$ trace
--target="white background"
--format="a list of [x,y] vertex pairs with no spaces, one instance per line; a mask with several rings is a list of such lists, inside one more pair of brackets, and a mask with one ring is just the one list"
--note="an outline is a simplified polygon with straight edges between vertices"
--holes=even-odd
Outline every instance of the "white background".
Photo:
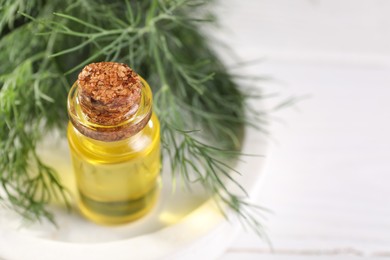
[[[278,112],[272,122],[270,144],[265,167],[266,180],[256,202],[272,210],[266,223],[274,249],[273,254],[267,245],[253,234],[242,232],[221,259],[315,259],[319,258],[334,259],[353,259],[362,257],[383,259],[390,256],[390,55],[390,1],[382,0],[229,0],[220,2],[219,11],[223,32],[215,32],[216,37],[225,40],[243,60],[264,59],[259,63],[245,69],[252,74],[272,76],[273,80],[260,83],[267,93],[278,92],[287,97],[291,95],[307,97],[291,108]],[[271,105],[277,99],[266,101]]]

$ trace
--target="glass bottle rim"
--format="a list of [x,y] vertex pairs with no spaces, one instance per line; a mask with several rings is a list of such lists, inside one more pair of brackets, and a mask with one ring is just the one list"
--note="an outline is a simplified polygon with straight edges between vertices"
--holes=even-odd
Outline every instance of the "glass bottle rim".
[[79,97],[79,86],[76,80],[68,94],[67,107],[69,118],[73,126],[82,134],[93,139],[104,141],[118,141],[133,136],[145,127],[151,117],[152,111],[152,92],[148,83],[139,75],[142,84],[141,93],[141,100],[137,111],[127,119],[115,125],[101,125],[96,123],[90,122],[88,117],[81,109]]

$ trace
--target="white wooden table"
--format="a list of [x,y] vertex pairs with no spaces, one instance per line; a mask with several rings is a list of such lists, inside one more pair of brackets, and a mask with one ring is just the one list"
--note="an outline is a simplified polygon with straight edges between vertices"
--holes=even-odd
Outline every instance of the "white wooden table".
[[[229,43],[243,60],[265,57],[262,63],[248,68],[248,72],[271,75],[275,80],[263,83],[267,92],[279,92],[284,95],[308,96],[294,107],[278,112],[271,128],[273,137],[267,157],[265,170],[267,178],[256,202],[271,209],[274,213],[268,216],[267,227],[274,249],[272,253],[268,246],[253,234],[243,232],[220,259],[352,259],[364,257],[376,259],[390,258],[390,14],[390,1],[370,0],[349,1],[345,0],[293,0],[257,0],[238,1],[223,1],[219,9],[226,32],[216,35]],[[277,100],[268,100],[270,104]]]

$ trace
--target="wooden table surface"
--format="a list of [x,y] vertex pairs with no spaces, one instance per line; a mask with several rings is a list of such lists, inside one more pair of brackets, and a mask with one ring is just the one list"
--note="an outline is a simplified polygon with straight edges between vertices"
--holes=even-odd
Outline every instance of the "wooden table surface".
[[[313,1],[302,0],[288,1],[256,0],[238,1],[222,1],[219,11],[225,31],[216,35],[226,41],[244,61],[261,57],[263,61],[246,69],[250,73],[273,76],[273,80],[261,83],[267,93],[277,92],[286,97],[291,95],[305,97],[292,107],[273,114],[270,143],[265,170],[266,180],[255,202],[273,210],[266,222],[273,249],[250,232],[242,232],[220,259],[330,259],[349,259],[362,258],[379,259],[390,258],[390,47],[390,2],[377,0],[371,1],[321,0]],[[267,101],[269,105],[276,104],[278,97]]]

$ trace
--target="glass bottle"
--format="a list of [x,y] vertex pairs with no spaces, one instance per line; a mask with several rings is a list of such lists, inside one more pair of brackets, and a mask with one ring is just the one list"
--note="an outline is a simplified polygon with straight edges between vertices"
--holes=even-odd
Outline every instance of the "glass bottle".
[[112,62],[101,62],[87,65],[79,75],[77,80],[71,88],[68,98],[68,112],[70,120],[67,133],[78,192],[78,202],[81,213],[92,221],[103,224],[118,224],[128,222],[141,217],[151,210],[156,202],[159,192],[161,162],[160,157],[160,127],[158,119],[152,112],[152,93],[148,83],[126,65]]

